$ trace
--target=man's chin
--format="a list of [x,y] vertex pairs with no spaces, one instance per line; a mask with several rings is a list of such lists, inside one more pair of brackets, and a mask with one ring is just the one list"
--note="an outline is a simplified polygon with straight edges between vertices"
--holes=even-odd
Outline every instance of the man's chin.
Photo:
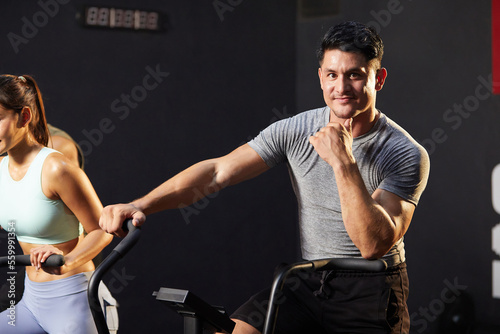
[[333,107],[336,109],[332,109],[332,107],[330,107],[331,112],[332,111],[334,116],[339,119],[347,119],[352,118],[358,115],[359,114],[357,110],[352,108],[339,107],[341,108]]

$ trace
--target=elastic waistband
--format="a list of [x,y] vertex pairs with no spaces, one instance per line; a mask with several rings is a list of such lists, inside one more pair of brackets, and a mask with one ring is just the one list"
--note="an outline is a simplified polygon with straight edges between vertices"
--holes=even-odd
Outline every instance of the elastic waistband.
[[366,277],[376,277],[397,275],[402,272],[406,272],[406,264],[405,262],[389,268],[387,270],[378,272],[367,271],[355,270],[346,270],[342,269],[338,270],[325,271],[314,273],[320,278],[322,282],[326,283],[335,278],[346,277],[354,278],[355,277],[359,278]]
[[387,268],[397,267],[399,265],[405,262],[404,258],[403,260],[399,253],[395,254],[394,254],[387,257],[382,257],[381,260],[384,260],[387,264]]
[[57,280],[44,282],[37,282],[31,281],[26,274],[25,285],[26,290],[29,290],[41,297],[47,296],[48,297],[58,297],[78,293],[87,290],[88,284],[88,280],[87,276],[83,273],[79,273],[68,277]]

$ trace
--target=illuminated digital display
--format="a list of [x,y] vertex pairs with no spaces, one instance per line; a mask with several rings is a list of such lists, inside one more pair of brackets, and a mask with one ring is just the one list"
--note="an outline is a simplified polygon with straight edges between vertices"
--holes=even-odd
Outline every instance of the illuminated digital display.
[[159,12],[153,11],[128,9],[112,8],[107,7],[87,6],[84,10],[83,22],[85,26],[118,29],[124,29],[148,31],[161,31],[161,16]]

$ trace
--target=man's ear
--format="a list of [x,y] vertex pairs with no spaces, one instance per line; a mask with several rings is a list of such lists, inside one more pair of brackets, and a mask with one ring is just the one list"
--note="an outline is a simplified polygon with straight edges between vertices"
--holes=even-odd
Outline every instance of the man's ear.
[[18,122],[18,126],[21,127],[23,127],[29,124],[32,118],[32,112],[30,108],[26,106],[24,106],[19,115],[20,115]]
[[320,66],[318,69],[318,75],[320,83],[321,88],[323,91],[322,76],[322,71]]
[[375,89],[378,91],[382,89],[384,84],[387,77],[387,70],[383,67],[376,71],[376,84]]

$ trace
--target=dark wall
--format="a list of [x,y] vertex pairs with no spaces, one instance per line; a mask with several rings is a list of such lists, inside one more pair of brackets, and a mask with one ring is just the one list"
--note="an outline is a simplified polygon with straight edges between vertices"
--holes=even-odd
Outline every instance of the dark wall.
[[[369,1],[340,1],[340,13],[333,17],[298,21],[297,59],[298,63],[297,109],[302,110],[324,105],[317,77],[317,65],[314,54],[310,50],[316,47],[318,39],[329,26],[345,20],[355,20],[374,25],[379,31],[385,43],[384,65],[388,71],[387,81],[377,100],[378,108],[409,131],[429,151],[431,159],[431,172],[430,179],[405,239],[410,278],[410,291],[409,304],[414,333],[440,333],[440,320],[459,297],[470,295],[476,307],[477,333],[500,333],[500,299],[493,297],[492,286],[493,282],[492,261],[500,259],[492,250],[492,229],[500,220],[492,205],[492,170],[500,161],[500,99],[491,93],[491,18],[490,1]],[[465,292],[457,292],[459,287]]]
[[[275,120],[324,104],[318,82],[314,52],[319,38],[330,25],[349,19],[375,24],[386,44],[384,63],[390,74],[378,98],[378,107],[407,130],[428,149],[431,157],[431,177],[405,239],[411,286],[409,303],[414,333],[439,333],[440,319],[458,296],[471,295],[476,309],[477,333],[500,332],[486,327],[499,325],[500,300],[492,297],[492,261],[500,259],[492,250],[492,228],[500,220],[491,203],[491,172],[499,162],[500,100],[488,90],[491,71],[490,1],[340,1],[339,14],[328,18],[297,19],[294,1],[93,1],[89,4],[156,10],[166,13],[165,33],[146,33],[84,28],[77,19],[86,1],[36,1],[3,1],[0,7],[1,32],[0,72],[35,75],[44,94],[49,122],[70,132],[86,151],[86,170],[104,204],[128,201],[143,194],[192,163],[229,152]],[[228,189],[185,210],[160,213],[149,216],[140,244],[105,279],[120,304],[121,333],[181,332],[182,319],[155,301],[150,293],[162,286],[189,288],[212,303],[224,305],[230,312],[253,292],[269,284],[275,264],[298,259],[295,204],[285,168],[277,168],[256,179]],[[157,87],[145,89],[144,82],[151,84],[151,72],[157,72]],[[227,4],[226,11],[218,13],[213,3]],[[13,33],[24,42],[12,45]],[[46,11],[41,4],[52,4],[50,16]],[[36,23],[34,31],[27,26]]]
[[[144,194],[177,172],[197,161],[226,154],[247,140],[273,121],[295,112],[295,3],[288,1],[92,1],[88,4],[162,11],[167,16],[164,33],[152,33],[85,28],[76,20],[87,1],[3,1],[0,7],[1,35],[0,72],[17,74],[28,73],[35,76],[44,95],[49,122],[66,130],[79,142],[86,153],[86,170],[104,205],[133,199]],[[168,328],[170,333],[181,332],[182,319],[155,301],[151,294],[161,286],[190,289],[214,304],[223,305],[231,312],[252,294],[270,283],[274,266],[283,261],[291,261],[297,259],[296,232],[296,209],[286,169],[278,168],[259,178],[212,196],[189,209],[151,215],[138,245],[105,280],[120,304],[120,326],[123,333],[158,333]],[[52,5],[49,16],[39,3]],[[226,4],[226,10],[215,10],[216,3]],[[157,86],[150,73],[157,72]],[[32,23],[37,31],[27,29]]]

